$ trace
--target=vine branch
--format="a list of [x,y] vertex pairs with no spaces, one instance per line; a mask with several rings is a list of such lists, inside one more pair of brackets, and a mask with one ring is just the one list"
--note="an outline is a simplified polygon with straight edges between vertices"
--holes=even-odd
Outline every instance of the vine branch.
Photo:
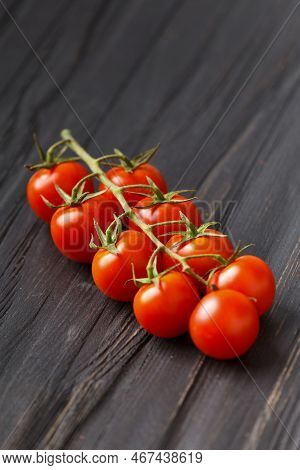
[[160,241],[153,233],[151,226],[144,223],[135,213],[129,205],[123,194],[123,188],[116,185],[109,179],[99,165],[99,160],[92,157],[73,137],[69,130],[65,129],[61,133],[62,138],[68,147],[73,150],[106,187],[110,190],[119,202],[127,216],[131,220],[146,234],[157,248],[157,251],[163,251],[181,265],[182,271],[191,275],[203,284],[207,285],[207,281],[192,270],[187,262],[186,258],[174,252]]

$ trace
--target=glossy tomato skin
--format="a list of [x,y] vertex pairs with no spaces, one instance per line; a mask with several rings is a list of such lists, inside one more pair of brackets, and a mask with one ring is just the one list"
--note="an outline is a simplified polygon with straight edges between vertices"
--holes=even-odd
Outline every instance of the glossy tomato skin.
[[[129,230],[121,233],[116,246],[118,253],[114,254],[104,249],[100,249],[96,254],[93,260],[92,267],[93,278],[96,285],[104,294],[116,300],[123,301],[131,301],[139,288],[131,280],[133,276],[132,267],[133,263],[135,274],[137,278],[142,278],[146,277],[146,267],[151,255],[154,250],[154,246],[148,237],[142,232]],[[160,259],[158,263],[160,266]]]
[[[227,260],[233,253],[234,249],[231,242],[228,237],[202,236],[183,243],[176,247],[175,245],[182,240],[183,236],[179,234],[171,237],[166,246],[176,253],[182,256],[190,256],[212,254],[220,255]],[[202,277],[206,277],[207,273],[211,270],[220,265],[218,261],[210,257],[205,257],[201,258],[196,258],[188,260],[188,263],[195,273]],[[163,260],[164,270],[174,265],[176,261],[165,253],[163,255]],[[219,235],[221,232],[207,228],[206,233],[209,233]]]
[[[133,210],[139,218],[149,225],[161,222],[180,220],[180,212],[184,213],[194,225],[198,226],[201,225],[201,215],[194,203],[191,201],[184,202],[186,198],[180,195],[176,195],[171,199],[179,202],[177,203],[167,203],[169,202],[159,203],[152,207],[147,208],[152,202],[151,197],[147,197],[138,202],[138,207],[133,208]],[[169,224],[158,226],[153,228],[154,235],[160,239],[164,244],[170,239],[171,235],[167,235],[169,232],[174,231],[185,230],[185,225],[179,222],[177,223]],[[129,221],[129,226],[138,230],[142,230],[138,227],[137,229],[133,221]]]
[[212,286],[215,286],[219,289],[232,289],[240,292],[253,299],[260,315],[261,315],[270,309],[275,297],[276,287],[274,276],[269,266],[261,259],[255,256],[246,255],[238,258],[223,269],[215,273],[210,280],[210,286],[208,287],[208,291],[212,291]]
[[[141,165],[129,172],[121,167],[116,167],[109,170],[106,175],[113,183],[120,187],[121,186],[139,184],[144,184],[148,185],[147,177],[149,177],[158,187],[162,193],[167,193],[167,185],[164,178],[158,169],[147,163]],[[134,205],[144,197],[136,193],[140,192],[148,194],[149,190],[142,188],[133,188],[129,191],[124,191],[123,195],[130,205]],[[114,199],[114,196],[109,189],[105,194],[106,198]],[[106,189],[102,182],[100,185],[100,190]]]
[[145,330],[154,335],[165,338],[171,338],[179,336],[187,332],[190,315],[200,299],[195,286],[186,275],[177,271],[171,271],[160,278],[159,282],[145,285],[138,291],[134,299],[133,307],[136,318],[138,322]]
[[75,261],[83,263],[91,263],[96,252],[88,247],[93,233],[95,241],[98,241],[94,226],[94,218],[104,232],[108,226],[114,219],[113,214],[118,215],[120,209],[116,202],[107,200],[103,196],[98,196],[89,200],[78,206],[61,208],[57,209],[51,220],[50,227],[52,238],[56,246],[61,252],[65,256]]
[[[54,205],[58,205],[63,202],[55,188],[55,184],[61,187],[66,193],[70,194],[73,188],[78,181],[89,174],[86,168],[77,162],[65,162],[48,169],[40,169],[33,174],[27,184],[27,198],[30,206],[35,214],[46,223],[50,223],[51,218],[55,211],[56,210],[47,206],[42,199],[41,194]],[[91,180],[87,180],[85,184],[85,191],[91,192],[95,191]]]
[[230,290],[218,290],[210,293],[203,297],[194,310],[190,318],[189,327],[190,334],[193,341],[197,348],[206,355],[216,359],[231,359],[240,356],[248,351],[255,341],[259,331],[259,314],[253,302],[247,297],[239,292]]

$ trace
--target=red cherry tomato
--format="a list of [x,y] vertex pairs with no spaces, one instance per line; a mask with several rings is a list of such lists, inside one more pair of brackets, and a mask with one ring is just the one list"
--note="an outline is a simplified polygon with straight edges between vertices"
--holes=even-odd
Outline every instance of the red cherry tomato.
[[[158,169],[148,163],[144,163],[131,171],[130,172],[121,167],[111,168],[105,175],[115,184],[120,187],[125,185],[144,184],[148,185],[147,177],[149,177],[158,187],[163,193],[167,193],[167,185],[164,178]],[[149,190],[142,188],[131,188],[130,192],[125,190],[123,194],[125,198],[130,205],[134,205],[145,196],[139,194],[140,192],[148,194]],[[105,194],[106,198],[114,199],[114,196],[109,189]],[[102,182],[100,185],[100,190],[106,189]]]
[[272,272],[268,265],[261,259],[255,256],[246,255],[238,258],[223,269],[216,272],[212,277],[207,291],[210,291],[214,285],[219,289],[232,289],[240,292],[253,299],[260,315],[266,312],[271,306],[274,300],[276,288],[274,277]]
[[[75,162],[67,162],[56,165],[49,169],[44,168],[37,171],[32,175],[27,185],[27,198],[30,205],[35,214],[41,219],[46,222],[49,223],[55,210],[47,206],[42,199],[41,194],[54,205],[58,205],[63,202],[55,188],[55,183],[62,188],[66,193],[70,194],[73,188],[78,181],[89,174],[86,168],[79,163]],[[94,190],[93,184],[91,180],[87,180],[85,183],[84,191],[93,192]]]
[[[190,256],[212,254],[220,255],[227,260],[233,253],[234,249],[228,237],[202,236],[189,240],[176,247],[175,245],[182,240],[183,236],[179,234],[172,236],[166,246],[176,253],[182,256]],[[202,258],[195,258],[187,261],[189,265],[195,273],[202,277],[205,277],[209,271],[220,265],[220,262],[211,257],[204,257]],[[176,261],[165,253],[163,254],[163,267],[166,269],[176,264]],[[205,232],[217,235],[222,233],[208,228]]]
[[160,278],[158,282],[151,283],[140,288],[134,299],[133,307],[136,318],[140,325],[151,334],[161,337],[167,338],[171,338],[182,335],[188,330],[188,326],[190,315],[200,298],[194,285],[186,275],[177,271],[171,271]]
[[89,243],[91,239],[91,234],[97,241],[97,237],[94,226],[94,218],[98,223],[103,232],[114,219],[113,214],[119,215],[119,207],[115,201],[108,201],[102,196],[98,196],[88,200],[80,205],[72,207],[65,207],[57,209],[52,217],[50,226],[52,238],[56,246],[61,252],[65,256],[75,261],[86,263],[91,263],[96,251],[89,249]]
[[254,304],[249,298],[239,292],[230,290],[219,290],[206,295],[199,303],[194,310],[190,319],[189,327],[191,338],[198,349],[205,354],[216,359],[228,359],[240,356],[246,352],[252,346],[256,339],[259,331],[259,316]]
[[103,293],[112,298],[121,301],[131,301],[139,288],[131,280],[133,276],[132,267],[132,263],[134,266],[134,271],[137,278],[146,277],[146,267],[151,255],[154,250],[154,246],[148,237],[142,232],[138,232],[133,230],[129,230],[121,233],[116,244],[117,254],[112,253],[105,249],[99,249],[93,260],[92,267],[92,272],[94,281],[97,286]]
[[[180,221],[180,212],[186,215],[194,225],[198,226],[201,225],[201,216],[197,208],[192,201],[186,201],[186,198],[180,195],[173,195],[172,201],[177,200],[178,203],[167,202],[159,203],[152,207],[147,208],[152,202],[152,197],[147,197],[138,202],[138,207],[132,209],[138,217],[147,224],[149,225],[157,223],[177,220]],[[167,234],[172,231],[183,231],[185,227],[184,223],[179,222],[170,224],[162,225],[153,228],[153,233],[165,244],[172,236]],[[134,222],[130,220],[129,222],[129,226],[138,230],[142,230],[136,226]]]

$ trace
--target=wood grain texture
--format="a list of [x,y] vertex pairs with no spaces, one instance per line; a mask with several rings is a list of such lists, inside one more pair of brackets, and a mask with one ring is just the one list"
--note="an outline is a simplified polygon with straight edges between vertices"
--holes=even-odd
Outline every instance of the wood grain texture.
[[[116,448],[293,449],[300,444],[299,307],[299,198],[300,8],[296,10],[279,36],[274,40],[281,26],[297,4],[297,0],[163,0],[104,0],[47,2],[6,0],[5,4],[59,86],[58,90],[6,12],[0,8],[1,111],[0,116],[0,260],[1,292],[0,337],[0,444],[3,449],[58,448],[106,449]],[[161,141],[161,150],[155,162],[166,176],[170,187],[196,187],[202,208],[209,216],[219,218],[233,238],[255,243],[255,252],[269,262],[277,279],[278,292],[275,305],[262,322],[260,336],[255,346],[241,361],[219,362],[203,357],[185,337],[172,341],[164,341],[149,336],[136,326],[130,305],[117,303],[103,297],[92,284],[89,268],[64,260],[52,245],[47,227],[33,217],[25,201],[27,175],[22,164],[35,159],[31,135],[36,130],[45,144],[52,144],[63,127],[68,127],[93,153],[108,152],[116,145],[130,154]]]

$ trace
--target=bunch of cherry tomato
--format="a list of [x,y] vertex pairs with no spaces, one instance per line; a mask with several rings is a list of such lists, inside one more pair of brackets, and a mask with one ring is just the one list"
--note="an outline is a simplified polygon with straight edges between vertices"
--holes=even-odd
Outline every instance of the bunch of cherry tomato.
[[[77,161],[63,157],[68,149],[68,142],[60,141],[45,153],[36,140],[41,162],[31,167],[35,171],[27,184],[27,198],[32,209],[39,218],[49,224],[53,242],[63,255],[75,261],[91,264],[95,285],[107,296],[120,301],[132,301],[134,314],[139,324],[151,334],[165,338],[172,338],[189,332],[196,347],[206,355],[219,359],[228,359],[242,355],[253,345],[259,332],[260,316],[270,309],[275,295],[275,282],[271,269],[263,260],[255,256],[242,255],[240,248],[234,248],[229,238],[214,228],[214,224],[202,224],[201,215],[192,198],[185,197],[182,192],[168,192],[163,175],[148,161],[157,149],[143,153],[131,160],[119,151],[110,156],[99,158],[99,165],[106,164],[112,167],[105,173],[106,179],[114,183],[112,188],[100,181],[95,191],[94,183],[99,174],[91,174],[87,168]],[[124,211],[115,191],[116,187],[120,188],[130,210]],[[160,243],[156,245],[149,235],[150,231]]]

